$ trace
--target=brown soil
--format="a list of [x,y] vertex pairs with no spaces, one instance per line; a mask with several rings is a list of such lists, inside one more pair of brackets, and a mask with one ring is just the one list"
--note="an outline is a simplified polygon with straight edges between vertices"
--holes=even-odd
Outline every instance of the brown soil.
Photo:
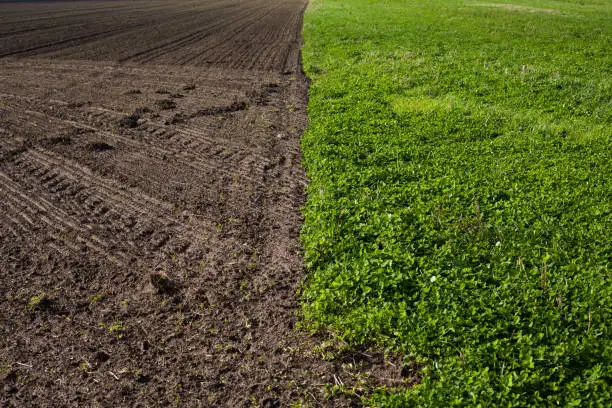
[[[0,280],[0,407],[45,406],[267,406],[353,406],[377,385],[398,386],[410,381],[414,374],[395,360],[368,351],[338,352],[338,347],[294,329],[299,314],[297,292],[304,277],[299,245],[300,211],[306,179],[300,164],[300,136],[306,126],[306,82],[299,65],[300,27],[306,0],[205,1],[94,1],[3,4],[0,19]],[[333,385],[350,390],[333,397]],[[332,350],[334,359],[323,359]]]

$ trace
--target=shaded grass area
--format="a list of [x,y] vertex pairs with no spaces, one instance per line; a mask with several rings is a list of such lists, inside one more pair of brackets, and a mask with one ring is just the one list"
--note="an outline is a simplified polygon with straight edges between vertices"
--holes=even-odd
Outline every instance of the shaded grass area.
[[374,343],[405,354],[407,361],[423,364],[423,383],[411,389],[379,391],[372,401],[382,406],[608,406],[612,401],[612,347],[609,326],[611,320],[612,218],[611,66],[612,6],[608,1],[515,1],[506,4],[444,0],[427,1],[314,0],[304,19],[304,69],[312,81],[309,107],[310,127],[303,140],[304,161],[310,180],[303,233],[306,262],[312,274],[303,291],[305,326],[314,329],[328,328],[352,344]]

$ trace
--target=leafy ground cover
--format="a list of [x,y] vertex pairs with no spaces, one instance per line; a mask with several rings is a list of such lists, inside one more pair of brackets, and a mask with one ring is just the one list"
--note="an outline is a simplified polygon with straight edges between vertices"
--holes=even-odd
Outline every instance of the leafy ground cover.
[[305,326],[314,330],[327,328],[351,345],[376,344],[406,355],[405,361],[422,365],[421,384],[409,389],[379,391],[369,402],[382,406],[611,406],[612,366],[611,318],[612,218],[611,65],[612,5],[608,0],[514,1],[510,5],[476,1],[344,0],[314,0],[304,19],[304,69],[312,81],[309,106],[310,127],[303,140],[304,161],[310,181],[302,235],[310,278],[303,290]]

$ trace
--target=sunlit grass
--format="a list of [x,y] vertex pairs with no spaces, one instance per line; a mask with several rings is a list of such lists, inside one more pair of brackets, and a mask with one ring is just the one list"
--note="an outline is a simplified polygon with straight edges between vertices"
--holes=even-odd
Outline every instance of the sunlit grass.
[[422,384],[410,390],[382,391],[372,400],[383,406],[605,406],[611,402],[612,344],[610,340],[612,245],[612,70],[612,5],[607,1],[511,1],[503,3],[443,0],[431,1],[315,0],[305,19],[304,69],[312,80],[309,109],[310,127],[303,141],[304,161],[310,180],[303,237],[310,277],[304,289],[304,326],[314,329],[325,328],[354,345],[373,342],[405,354],[407,363],[417,361],[424,366]]

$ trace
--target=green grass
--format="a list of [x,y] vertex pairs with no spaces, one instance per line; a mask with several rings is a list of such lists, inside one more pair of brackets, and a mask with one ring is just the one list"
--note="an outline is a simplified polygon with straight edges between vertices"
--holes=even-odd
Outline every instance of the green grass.
[[406,361],[423,363],[422,383],[411,389],[377,392],[369,402],[382,406],[611,406],[612,346],[609,326],[612,321],[612,147],[610,126],[612,121],[612,3],[607,0],[511,1],[520,8],[475,1],[314,0],[304,19],[304,69],[312,81],[309,106],[310,127],[303,140],[304,162],[310,181],[302,236],[310,275],[303,292],[305,326],[314,330],[326,328],[353,345],[373,343],[405,354]]

